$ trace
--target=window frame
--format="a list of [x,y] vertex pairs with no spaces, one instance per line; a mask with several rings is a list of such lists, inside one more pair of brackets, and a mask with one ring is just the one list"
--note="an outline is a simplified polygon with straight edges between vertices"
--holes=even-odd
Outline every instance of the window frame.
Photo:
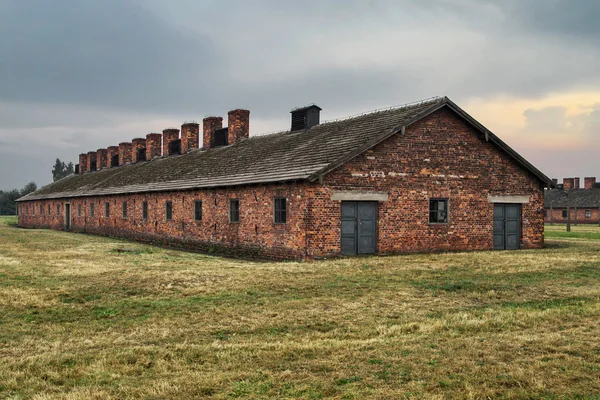
[[194,203],[194,220],[198,222],[201,222],[203,218],[203,211],[202,206],[203,208],[203,204],[202,200],[195,200]]
[[146,221],[148,218],[148,201],[143,201],[142,204],[142,220]]
[[95,217],[95,205],[92,201],[90,204],[90,217],[93,218]]
[[[275,197],[273,205],[273,218],[274,224],[282,225],[287,224],[287,197]],[[281,205],[282,200],[283,202],[283,209]]]
[[127,219],[128,217],[128,206],[127,201],[123,201],[122,204],[122,217],[123,219]]
[[57,216],[60,216],[60,204],[57,204],[56,206]]
[[78,204],[78,217],[81,217],[82,215],[82,205],[80,204]]
[[562,210],[562,217],[563,219],[567,219],[568,215],[567,210]]
[[165,215],[166,221],[172,221],[173,219],[173,202],[170,200],[169,200],[165,202]]
[[[429,205],[428,220],[430,225],[449,225],[449,198],[439,198],[429,198]],[[445,212],[445,220],[440,222],[439,218],[439,212]],[[446,205],[444,209],[439,209],[439,203],[442,202]],[[436,213],[437,217],[436,219],[432,221],[432,213]],[[437,208],[432,208],[432,204],[438,204]]]
[[47,206],[48,216],[51,216],[51,206],[49,203]]
[[590,218],[592,217],[591,212],[591,210],[590,209],[586,209],[585,212],[585,218]]
[[[231,198],[229,201],[229,222],[232,223],[240,223],[240,202],[239,198]],[[235,208],[234,206],[235,203]],[[233,217],[235,216],[236,218]]]
[[105,218],[110,218],[110,202],[105,202],[105,206],[104,215]]

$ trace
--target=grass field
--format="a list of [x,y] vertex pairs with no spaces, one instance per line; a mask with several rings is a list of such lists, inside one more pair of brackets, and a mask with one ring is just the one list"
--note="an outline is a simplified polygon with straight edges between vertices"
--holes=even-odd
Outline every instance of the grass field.
[[234,260],[156,248],[114,239],[41,230],[21,230],[12,225],[14,218],[0,218],[0,399],[76,399],[271,398],[336,399],[459,398],[600,399],[600,241],[579,237],[549,239],[545,250],[510,252],[489,252],[357,258],[305,263],[266,263]]

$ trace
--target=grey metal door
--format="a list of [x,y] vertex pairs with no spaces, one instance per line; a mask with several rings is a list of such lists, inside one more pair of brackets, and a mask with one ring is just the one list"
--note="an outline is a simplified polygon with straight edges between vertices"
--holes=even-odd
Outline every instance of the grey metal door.
[[71,219],[70,204],[66,204],[65,207],[65,229],[66,231],[70,231],[71,225]]
[[355,202],[349,201],[347,202],[342,202],[341,211],[341,251],[343,255],[372,254],[376,252],[377,244],[377,202]]
[[494,204],[494,211],[493,244],[495,250],[517,250],[520,248],[521,226],[521,204]]

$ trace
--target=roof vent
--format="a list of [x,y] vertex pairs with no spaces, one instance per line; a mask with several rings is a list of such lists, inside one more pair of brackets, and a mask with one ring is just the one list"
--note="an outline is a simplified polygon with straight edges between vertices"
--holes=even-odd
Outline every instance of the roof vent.
[[314,104],[309,106],[300,108],[293,109],[291,112],[291,131],[295,131],[307,129],[311,128],[312,126],[319,125],[320,121],[320,114],[321,108]]

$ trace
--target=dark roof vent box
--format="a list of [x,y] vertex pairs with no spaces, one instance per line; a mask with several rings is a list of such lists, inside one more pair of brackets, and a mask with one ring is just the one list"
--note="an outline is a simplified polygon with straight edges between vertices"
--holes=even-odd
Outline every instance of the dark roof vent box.
[[315,104],[309,106],[300,108],[293,109],[291,112],[291,132],[295,131],[307,129],[311,128],[313,126],[319,125],[320,121],[320,112],[322,109]]

